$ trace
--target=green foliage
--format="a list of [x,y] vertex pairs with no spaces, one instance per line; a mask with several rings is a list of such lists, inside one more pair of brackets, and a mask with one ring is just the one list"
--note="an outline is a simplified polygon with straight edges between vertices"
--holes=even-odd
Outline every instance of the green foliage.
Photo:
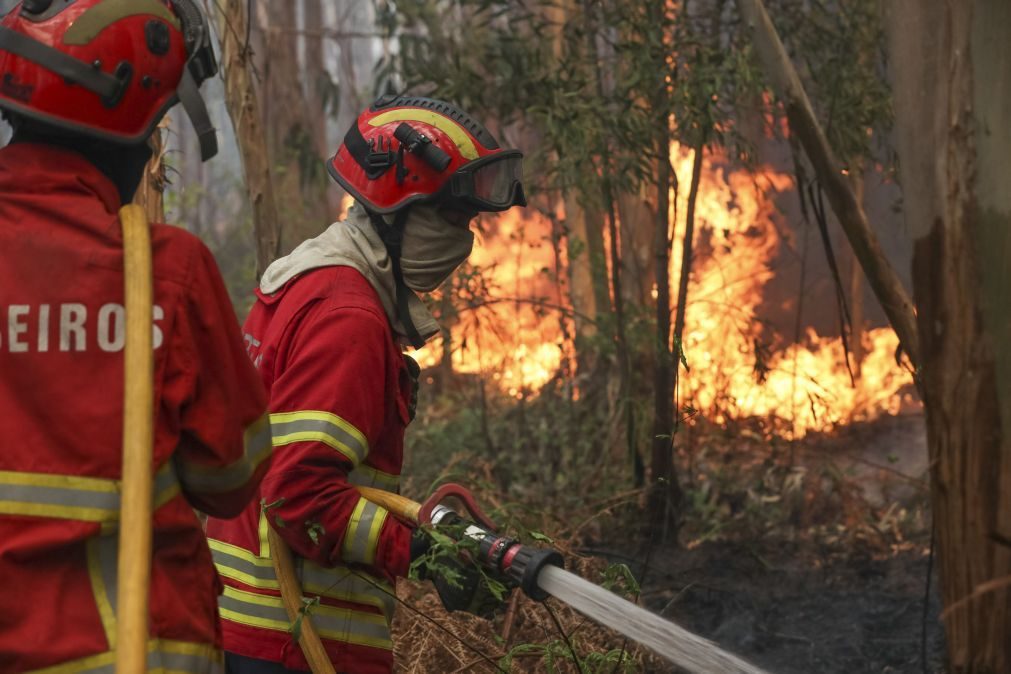
[[620,563],[612,563],[602,573],[600,585],[606,589],[617,593],[627,598],[637,597],[641,591],[639,582],[635,577],[631,570],[626,564]]
[[484,587],[499,601],[504,601],[507,597],[509,589],[501,580],[489,574],[483,566],[476,562],[480,555],[477,541],[465,534],[469,523],[461,523],[420,528],[420,532],[428,537],[430,545],[425,554],[412,561],[408,575],[414,580],[439,576],[454,588],[463,589],[464,571],[478,574]]
[[289,631],[292,636],[292,640],[297,643],[300,640],[303,621],[304,618],[311,616],[312,609],[320,605],[320,597],[316,596],[311,598],[301,597],[302,603],[295,620],[290,626]]
[[879,137],[890,128],[893,118],[890,90],[885,75],[882,5],[877,0],[775,0],[769,8],[780,35],[798,69],[831,146],[841,161],[870,157],[873,150],[871,141],[876,132]]
[[[271,515],[270,511],[275,508],[279,507],[286,502],[286,498],[282,497],[269,504],[262,497],[260,501],[261,512],[268,516]],[[277,527],[282,528],[287,527],[287,522],[274,512],[273,519]]]
[[313,544],[318,546],[320,541],[320,537],[326,534],[326,530],[322,524],[318,522],[306,522],[306,528],[307,534],[313,543]]
[[[700,10],[682,11],[676,3],[658,3],[651,0],[588,0],[561,5],[547,2],[534,6],[502,0],[378,0],[380,26],[400,47],[396,55],[383,64],[380,75],[410,90],[432,90],[483,117],[497,120],[502,127],[537,139],[529,164],[540,168],[531,181],[538,191],[554,190],[575,191],[584,203],[600,209],[609,192],[636,190],[655,181],[657,161],[665,161],[672,139],[691,145],[732,143],[743,148],[731,119],[737,101],[755,98],[758,79],[737,34],[725,28],[723,2],[706,3]],[[465,30],[448,30],[451,24],[467,26]]]

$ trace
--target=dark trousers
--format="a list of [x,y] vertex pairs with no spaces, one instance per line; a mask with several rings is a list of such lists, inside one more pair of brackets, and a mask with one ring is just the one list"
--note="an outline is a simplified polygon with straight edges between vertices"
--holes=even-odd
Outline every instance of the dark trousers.
[[303,670],[292,670],[285,667],[278,663],[246,657],[226,652],[225,654],[226,674],[304,674]]

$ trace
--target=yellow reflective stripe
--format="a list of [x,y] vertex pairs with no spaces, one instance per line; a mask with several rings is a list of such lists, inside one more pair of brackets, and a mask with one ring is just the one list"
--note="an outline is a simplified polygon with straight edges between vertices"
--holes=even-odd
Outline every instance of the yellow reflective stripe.
[[342,549],[342,557],[344,561],[369,565],[374,562],[380,532],[388,514],[387,510],[361,497],[354,510],[345,533]]
[[355,466],[362,462],[368,453],[368,441],[360,431],[347,421],[332,413],[320,411],[301,411],[293,412],[274,413],[270,415],[274,448],[297,442],[320,442],[340,452]]
[[386,473],[363,463],[354,468],[348,475],[347,479],[349,483],[357,486],[374,487],[395,493],[399,492],[400,476]]
[[178,460],[179,479],[186,488],[192,491],[209,494],[230,492],[242,487],[252,478],[257,468],[271,455],[272,447],[270,416],[265,414],[246,429],[244,433],[244,454],[240,459],[226,466],[214,467]]
[[463,127],[449,118],[435,112],[416,108],[401,108],[382,113],[369,120],[370,126],[378,127],[388,123],[399,121],[413,121],[425,123],[437,128],[448,136],[458,148],[461,154],[469,160],[477,159],[479,155],[474,143]]
[[[343,642],[392,650],[389,627],[383,615],[324,605],[316,605],[310,609],[309,614],[317,631],[322,638]],[[249,626],[285,632],[290,632],[291,623],[280,597],[260,595],[240,590],[226,585],[223,593],[219,599],[219,613],[223,619]]]
[[[147,666],[148,674],[224,674],[224,663],[223,654],[212,645],[156,639],[149,641],[147,647],[148,653]],[[28,674],[114,674],[116,654],[114,650],[27,673]]]
[[[352,602],[376,607],[392,620],[395,591],[387,582],[368,576],[368,581],[346,566],[322,567],[301,557],[296,557],[298,576],[307,595],[320,595],[326,598]],[[209,543],[216,568],[221,576],[258,589],[278,590],[279,586],[271,560],[262,558],[243,548],[209,538]]]
[[[41,473],[0,471],[0,514],[33,516],[101,523],[107,525],[118,521],[119,516],[121,484],[120,480]],[[170,463],[165,465],[155,476],[154,489],[154,506],[159,507],[172,499],[179,491],[178,481]]]
[[116,648],[116,618],[115,614],[118,542],[118,537],[104,535],[88,539],[86,545],[87,563],[93,594],[110,650]]
[[269,524],[266,517],[266,513],[261,508],[258,524],[258,534],[260,557],[270,559],[270,549],[268,533],[269,529]]
[[102,493],[118,494],[120,490],[118,481],[109,479],[78,476],[69,476],[43,473],[21,472],[0,471],[0,484],[11,485],[19,485],[54,488]]
[[83,46],[89,44],[106,28],[120,20],[131,16],[142,15],[152,15],[162,19],[179,30],[180,26],[179,20],[162,4],[154,0],[105,0],[94,5],[79,16],[70,26],[65,33],[63,40],[66,45]]

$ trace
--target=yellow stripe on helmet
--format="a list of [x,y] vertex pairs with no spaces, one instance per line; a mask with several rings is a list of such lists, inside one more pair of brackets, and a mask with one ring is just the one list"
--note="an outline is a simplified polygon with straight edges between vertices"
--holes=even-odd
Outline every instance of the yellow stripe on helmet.
[[448,136],[458,148],[463,157],[469,160],[476,160],[479,156],[477,149],[473,141],[462,126],[445,116],[435,112],[414,108],[400,108],[379,114],[368,121],[370,126],[377,127],[393,122],[399,121],[424,123],[437,128]]
[[180,22],[166,6],[156,0],[104,0],[82,13],[67,30],[62,41],[68,45],[81,46],[89,44],[106,28],[120,20],[131,16],[142,15],[152,15],[164,20],[179,30]]

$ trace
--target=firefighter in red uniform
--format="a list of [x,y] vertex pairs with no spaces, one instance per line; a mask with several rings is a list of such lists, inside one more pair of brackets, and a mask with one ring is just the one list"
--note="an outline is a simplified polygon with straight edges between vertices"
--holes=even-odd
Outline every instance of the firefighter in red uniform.
[[[347,218],[268,267],[257,292],[258,300],[245,324],[245,340],[269,390],[275,458],[261,486],[261,500],[232,522],[209,521],[212,554],[226,585],[220,604],[230,674],[259,674],[307,670],[309,666],[292,636],[270,557],[266,527],[273,526],[295,553],[305,596],[320,599],[309,611],[337,672],[367,674],[391,671],[393,663],[390,624],[395,603],[395,578],[407,576],[412,557],[412,531],[381,507],[359,497],[355,484],[398,491],[405,429],[413,414],[412,398],[418,366],[402,353],[404,342],[419,348],[439,327],[415,292],[433,291],[469,256],[474,239],[468,224],[480,211],[502,211],[525,203],[520,176],[521,153],[501,149],[484,126],[449,104],[425,98],[384,96],[360,116],[329,166],[330,174],[357,200]],[[470,605],[464,596],[449,609]]]
[[[5,440],[0,469],[0,672],[111,672],[115,660],[118,522],[122,450],[124,311],[123,244],[117,211],[135,192],[150,152],[145,142],[167,109],[181,99],[200,134],[205,157],[215,153],[215,138],[197,84],[216,71],[203,17],[191,0],[26,0],[0,3],[0,109],[15,128],[12,144],[0,150],[0,431]],[[152,226],[154,275],[153,346],[155,352],[154,521],[148,670],[197,674],[224,672],[216,599],[221,587],[194,506],[219,517],[237,516],[255,492],[271,453],[266,394],[244,348],[235,315],[210,252],[194,237],[178,227]]]

